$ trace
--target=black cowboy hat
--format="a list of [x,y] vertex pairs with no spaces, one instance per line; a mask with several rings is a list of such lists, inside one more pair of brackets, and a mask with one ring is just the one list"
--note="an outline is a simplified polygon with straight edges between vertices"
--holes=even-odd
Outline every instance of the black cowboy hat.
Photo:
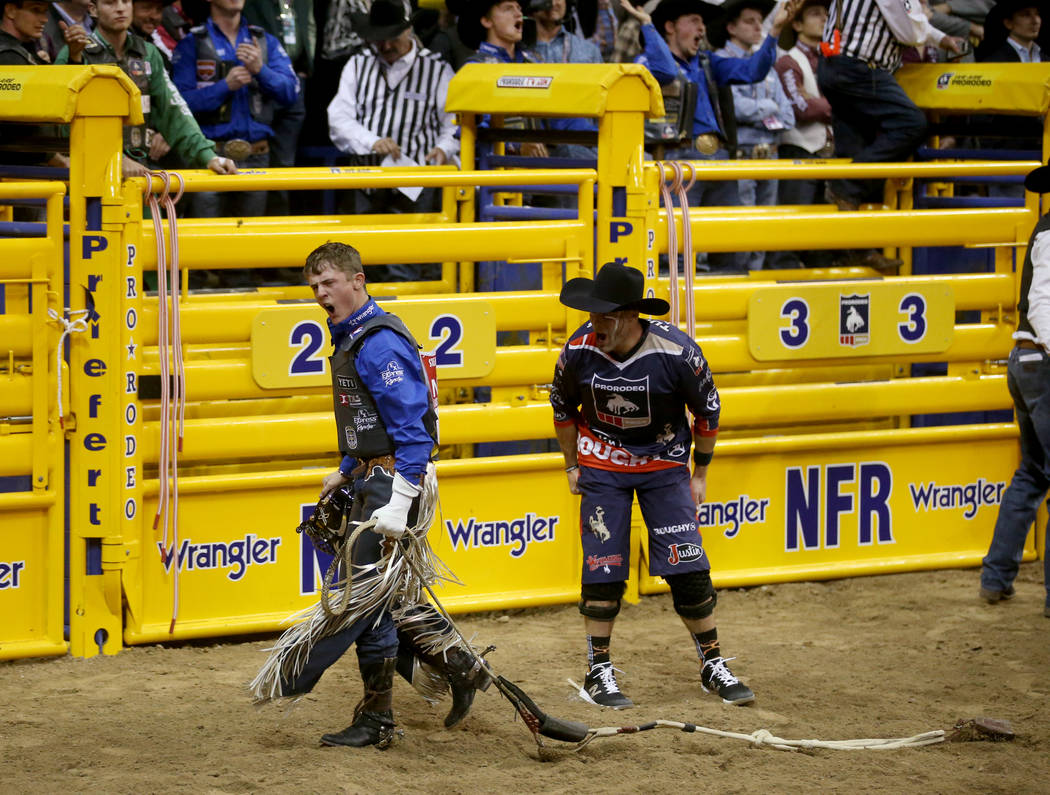
[[713,47],[718,48],[724,47],[729,37],[727,29],[728,24],[738,18],[745,9],[755,9],[759,11],[764,19],[776,5],[776,0],[730,0],[720,7],[721,13],[716,20],[707,25],[707,38]]
[[1025,178],[1024,185],[1027,190],[1034,193],[1046,193],[1050,192],[1050,165],[1045,165],[1032,170]]
[[[499,4],[503,0],[465,0],[457,17],[457,29],[461,42],[472,50],[477,50],[480,45],[487,37],[487,31],[481,22],[481,18],[485,16],[493,7]],[[516,0],[525,15],[526,9],[522,0]],[[525,31],[523,27],[523,46]]]
[[664,315],[670,310],[669,302],[659,298],[644,298],[644,279],[641,271],[610,261],[602,266],[595,279],[575,278],[565,283],[560,294],[561,303],[571,308],[587,312],[608,313],[624,310],[634,310],[651,315]]
[[801,20],[806,9],[816,6],[821,6],[829,10],[831,0],[803,0],[801,6],[797,9],[795,14],[786,20],[778,40],[779,47],[785,50],[789,50],[793,48],[797,42],[797,33],[794,29],[792,23],[795,21]]
[[999,0],[988,12],[983,24],[984,36],[975,53],[976,59],[980,61],[987,57],[1008,39],[1009,34],[1003,22],[1021,9],[1032,7],[1039,9],[1042,16],[1045,6],[1041,0]]
[[721,13],[720,6],[700,0],[663,0],[654,10],[651,16],[653,25],[660,34],[664,34],[664,24],[669,21],[673,22],[682,16],[689,14],[699,14],[704,20],[706,27],[714,23]]
[[353,14],[353,28],[361,37],[365,41],[371,42],[389,40],[397,37],[411,26],[411,22],[404,5],[400,0],[374,0],[368,14]]

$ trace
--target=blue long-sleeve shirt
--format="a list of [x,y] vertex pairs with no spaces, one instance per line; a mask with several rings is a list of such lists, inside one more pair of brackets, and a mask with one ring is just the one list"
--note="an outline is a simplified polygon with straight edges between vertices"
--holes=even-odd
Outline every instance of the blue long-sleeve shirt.
[[[661,85],[669,83],[682,74],[690,81],[698,84],[698,91],[693,129],[693,136],[708,133],[725,134],[719,127],[713,103],[718,102],[717,97],[711,97],[699,53],[686,62],[672,54],[666,42],[653,25],[642,26],[644,41],[643,53],[636,58],[636,62],[645,65]],[[710,62],[713,78],[718,85],[755,83],[762,80],[773,66],[776,56],[776,42],[772,36],[767,36],[757,51],[747,58],[727,58],[711,52],[704,53]]]
[[[567,31],[563,26],[550,42],[536,41],[533,50],[542,63],[587,63],[598,64],[602,63],[601,53],[596,45],[589,41]],[[546,121],[552,130],[571,130],[597,132],[597,124],[592,118],[553,118]]]
[[[752,84],[734,85],[732,89],[737,126],[737,140],[740,145],[771,144],[779,141],[781,129],[792,129],[795,125],[795,115],[793,107],[775,70],[769,72],[763,79]],[[730,41],[714,54],[729,58],[747,58],[747,51]],[[782,126],[777,129],[769,129],[764,121],[771,117],[775,118]]]
[[[272,136],[272,129],[252,117],[250,106],[251,86],[244,86],[232,93],[224,78],[211,83],[200,80],[197,71],[197,46],[195,33],[180,40],[172,56],[172,75],[174,83],[194,114],[216,110],[233,95],[230,122],[200,126],[207,137],[217,140],[238,138],[253,142]],[[267,58],[255,79],[266,98],[286,107],[294,102],[299,92],[299,83],[288,56],[277,38],[266,32]],[[236,47],[243,43],[255,43],[247,24],[243,19],[235,40],[232,44],[210,18],[204,23],[220,61],[240,62],[236,55]]]
[[[427,466],[434,444],[423,423],[423,418],[429,408],[429,394],[418,351],[412,343],[390,328],[381,328],[368,335],[358,348],[355,365],[362,381],[375,402],[379,415],[395,447],[395,470],[411,483],[418,484]],[[363,307],[339,324],[329,324],[333,344],[337,349],[344,339],[366,320],[384,314],[372,298]],[[344,456],[339,470],[348,475],[358,462],[354,457]],[[404,375],[394,380],[382,373],[399,370]]]

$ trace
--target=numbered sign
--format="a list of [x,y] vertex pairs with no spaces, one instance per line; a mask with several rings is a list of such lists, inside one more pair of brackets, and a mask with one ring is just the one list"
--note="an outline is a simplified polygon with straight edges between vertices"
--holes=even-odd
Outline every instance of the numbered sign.
[[949,285],[921,286],[870,281],[849,281],[824,283],[806,282],[760,289],[753,294],[749,302],[748,339],[751,355],[758,361],[859,357],[944,352],[953,340],[955,307],[953,293]]
[[[253,320],[251,339],[251,356],[253,377],[259,386],[266,389],[325,386],[330,383],[328,357],[332,351],[325,313],[314,304],[302,304],[261,309]],[[489,374],[494,367],[496,331],[493,310],[487,302],[454,300],[442,301],[406,299],[380,302],[384,310],[395,313],[408,327],[424,350],[435,354],[439,379],[460,379],[479,378]]]

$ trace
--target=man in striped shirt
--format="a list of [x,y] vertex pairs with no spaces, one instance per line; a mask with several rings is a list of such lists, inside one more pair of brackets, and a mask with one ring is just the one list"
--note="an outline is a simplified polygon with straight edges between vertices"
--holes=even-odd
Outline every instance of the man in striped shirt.
[[[354,27],[370,45],[351,57],[344,68],[336,95],[328,107],[329,133],[334,146],[353,155],[359,163],[377,165],[446,165],[460,151],[453,114],[444,111],[449,81],[453,74],[450,66],[438,56],[416,43],[405,6],[398,0],[375,0],[367,17],[359,18]],[[353,213],[414,213],[436,211],[440,195],[433,189],[425,189],[415,198],[400,190],[380,189],[368,192],[354,191]],[[420,270],[418,266],[390,265],[387,280],[402,281],[418,278]]]
[[[957,54],[961,53],[962,43],[932,27],[917,0],[833,0],[824,30],[821,50],[824,55],[818,66],[818,82],[821,92],[831,102],[836,157],[850,157],[855,162],[891,162],[903,160],[910,156],[925,138],[926,117],[894,79],[893,74],[901,65],[903,47],[936,44]],[[828,199],[844,210],[856,210],[860,203],[873,200],[881,202],[881,185],[858,180],[830,180],[828,186]]]

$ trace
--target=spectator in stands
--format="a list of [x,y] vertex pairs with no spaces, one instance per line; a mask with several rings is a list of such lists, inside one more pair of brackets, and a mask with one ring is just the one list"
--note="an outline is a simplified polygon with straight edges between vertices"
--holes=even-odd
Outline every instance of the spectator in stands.
[[[775,71],[771,69],[762,79],[753,83],[732,85],[737,133],[736,159],[775,159],[782,132],[795,126],[794,111]],[[724,17],[711,30],[711,43],[719,47],[714,54],[726,58],[745,58],[751,55],[763,40],[763,20],[775,6],[775,0],[731,0],[723,6]],[[738,179],[739,203],[744,206],[774,206],[777,202],[777,180]],[[737,263],[747,270],[762,270],[766,252],[750,251],[741,253]]]
[[164,8],[171,3],[171,0],[133,0],[132,31],[139,36],[156,46],[163,59],[166,71],[171,75],[171,58],[175,44],[169,36],[163,35],[164,30],[162,26]]
[[[632,63],[642,51],[640,30],[641,24],[638,18],[632,14],[627,12],[621,2],[620,10],[622,17],[617,27],[616,35],[612,53],[604,57],[609,61],[615,63]],[[651,15],[662,0],[647,0],[640,8],[646,15]]]
[[[775,68],[785,92],[793,106],[795,126],[783,133],[778,152],[780,160],[830,158],[834,148],[831,126],[832,117],[830,103],[820,94],[816,76],[822,32],[827,19],[830,0],[804,0],[781,34],[779,44],[787,52],[776,61]],[[778,184],[778,203],[782,205],[811,205],[824,203],[824,179],[783,179]],[[772,255],[772,268],[824,267],[831,264],[831,254],[826,251],[781,251]]]
[[[207,136],[215,140],[218,152],[245,168],[266,168],[270,162],[271,123],[276,105],[288,106],[294,102],[299,90],[299,83],[280,41],[260,28],[250,25],[242,18],[243,0],[211,0],[210,16],[204,24],[196,27],[177,45],[173,58],[174,81]],[[238,193],[199,193],[194,195],[194,212],[198,217],[255,216],[265,215],[266,192]]]
[[566,9],[566,0],[547,0],[533,14],[536,24],[536,42],[532,49],[540,61],[547,63],[602,63],[601,52],[595,44],[570,31],[565,27]]
[[140,161],[147,159],[150,145],[148,134],[150,127],[159,131],[184,164],[192,168],[206,167],[219,174],[236,174],[236,166],[229,159],[217,155],[213,143],[205,138],[189,110],[165,71],[162,59],[156,47],[130,31],[132,12],[132,0],[96,0],[97,26],[90,35],[83,28],[73,27],[66,30],[67,44],[60,52],[56,62],[78,64],[117,64],[142,92],[145,124],[125,127],[124,168],[126,176],[145,176],[149,171]]
[[[522,8],[518,0],[468,0],[457,20],[457,28],[461,41],[467,46],[475,49],[475,53],[467,62],[486,63],[531,63],[537,60],[534,54],[522,46],[525,20]],[[529,143],[521,144],[520,154],[532,157],[545,157],[549,154],[543,143]]]
[[[177,0],[165,6],[163,10],[160,34],[173,52],[175,47],[189,32],[194,25],[194,21],[189,12],[185,9],[182,0]],[[206,14],[201,14],[201,22]]]
[[49,15],[44,31],[44,36],[50,61],[54,64],[59,52],[66,42],[64,28],[79,26],[89,33],[94,30],[95,22],[91,14],[93,4],[92,0],[59,0],[50,4]]
[[[566,29],[565,25],[566,11],[566,0],[546,0],[539,10],[534,11],[536,26],[536,42],[532,50],[540,61],[547,63],[585,63],[598,64],[602,63],[601,53],[595,44]],[[586,160],[597,159],[597,149],[593,146],[570,143],[555,144],[550,152],[553,156]],[[546,124],[550,129],[597,133],[596,121],[588,118],[559,118],[547,120]],[[575,198],[560,197],[568,201],[557,203],[563,206],[575,206]]]
[[[170,4],[171,0],[133,0],[133,7],[131,31],[156,47],[163,60],[165,71],[171,76],[171,58],[173,45],[169,46],[170,37],[160,35],[162,30],[163,11],[166,4]],[[162,134],[151,128],[147,131],[148,149],[148,164],[151,169],[165,169],[179,168],[181,164]]]
[[[629,0],[620,0],[625,10],[640,22],[644,51],[637,61],[647,66],[659,83],[668,84],[680,76],[697,85],[697,97],[690,145],[666,152],[666,159],[691,160],[725,160],[729,158],[729,146],[733,144],[727,131],[726,114],[719,101],[718,86],[754,83],[764,79],[774,63],[776,52],[776,40],[786,19],[801,0],[793,0],[776,13],[769,34],[753,54],[744,58],[728,58],[710,52],[706,36],[707,23],[716,20],[718,8],[700,0],[663,0],[651,16],[642,9],[633,7]],[[698,180],[688,194],[691,206],[735,206],[739,204],[737,184],[731,181]],[[737,266],[736,253],[713,253],[707,258],[712,271],[734,270]]]
[[[454,72],[442,58],[417,44],[407,12],[400,0],[374,0],[368,15],[355,20],[355,28],[370,47],[350,57],[342,73],[338,92],[328,108],[329,134],[335,146],[357,157],[357,162],[388,165],[446,165],[459,153],[454,114],[444,112],[448,86]],[[438,211],[441,192],[429,187],[414,197],[399,189],[352,191],[353,213],[412,213]],[[385,280],[403,281],[419,279],[422,273],[419,266],[389,265]]]
[[594,32],[588,40],[597,46],[603,61],[610,61],[614,55],[619,25],[618,19],[614,9],[612,0],[597,0]]
[[[903,0],[832,0],[822,39],[828,47],[818,65],[818,86],[832,106],[836,156],[852,158],[854,162],[892,162],[907,159],[926,137],[926,117],[894,79],[893,74],[901,64],[903,48],[932,42],[958,54],[962,52],[961,42],[940,32],[931,26],[919,4]],[[881,201],[881,183],[874,185],[867,181],[836,179],[828,182],[828,199],[842,210],[856,210],[861,203],[872,200]]]
[[44,30],[48,19],[48,11],[49,3],[44,0],[3,0],[3,18],[0,22],[0,65],[44,65],[51,62],[43,37]]
[[[291,106],[276,106],[271,127],[273,134],[269,139],[271,152],[270,165],[276,167],[290,167],[298,165],[296,158],[300,136],[306,116],[305,98],[307,81],[313,70],[313,59],[316,42],[315,24],[312,0],[245,0],[244,15],[246,20],[281,40],[300,83],[300,90]],[[288,215],[290,211],[289,191],[269,191],[267,206],[267,215]]]
[[[971,42],[980,42],[985,37],[985,23],[986,15],[995,4],[995,0],[948,0],[943,2],[935,2],[930,4],[931,15],[930,20],[931,24],[949,35],[969,38]],[[964,22],[969,26],[965,33],[951,23]],[[973,60],[972,54],[962,60]]]
[[524,27],[524,12],[519,0],[469,0],[457,20],[457,28],[462,42],[476,51],[470,62],[495,63],[518,63],[535,61],[535,57],[522,46]]
[[[977,52],[977,59],[982,62],[1039,63],[1045,60],[1038,40],[1041,30],[1041,16],[1039,7],[1031,0],[1000,0],[987,15],[985,29],[986,38]],[[993,148],[1030,151],[1042,149],[1043,122],[1041,118],[1001,116],[976,117],[987,128],[989,135],[980,137],[979,144],[984,148]],[[997,198],[1012,198],[1023,204],[1024,186],[1014,183],[992,183],[988,185],[988,195]]]
[[326,60],[337,60],[355,53],[365,45],[354,26],[354,20],[368,14],[370,6],[369,0],[332,0],[327,9],[323,32],[320,56]]
[[443,7],[437,10],[420,8],[413,15],[413,27],[424,46],[439,55],[451,65],[454,71],[459,69],[474,53],[474,48],[467,47],[461,40],[458,33],[456,21],[466,4],[465,0],[445,0]]
[[1039,6],[1032,0],[1000,0],[988,14],[985,27],[985,39],[977,54],[978,61],[995,62],[1036,63],[1044,61],[1038,40],[1041,28],[1041,16]]
[[[3,0],[0,24],[0,66],[48,65],[50,61],[43,35],[48,16],[48,3],[43,0]],[[0,124],[0,142],[5,148],[0,151],[0,164],[25,166],[44,165],[67,168],[70,162],[62,153],[30,151],[30,146],[45,137],[57,137],[57,130],[50,126],[13,123]],[[44,221],[44,212],[38,208],[25,208],[15,207],[13,216],[16,221]]]

